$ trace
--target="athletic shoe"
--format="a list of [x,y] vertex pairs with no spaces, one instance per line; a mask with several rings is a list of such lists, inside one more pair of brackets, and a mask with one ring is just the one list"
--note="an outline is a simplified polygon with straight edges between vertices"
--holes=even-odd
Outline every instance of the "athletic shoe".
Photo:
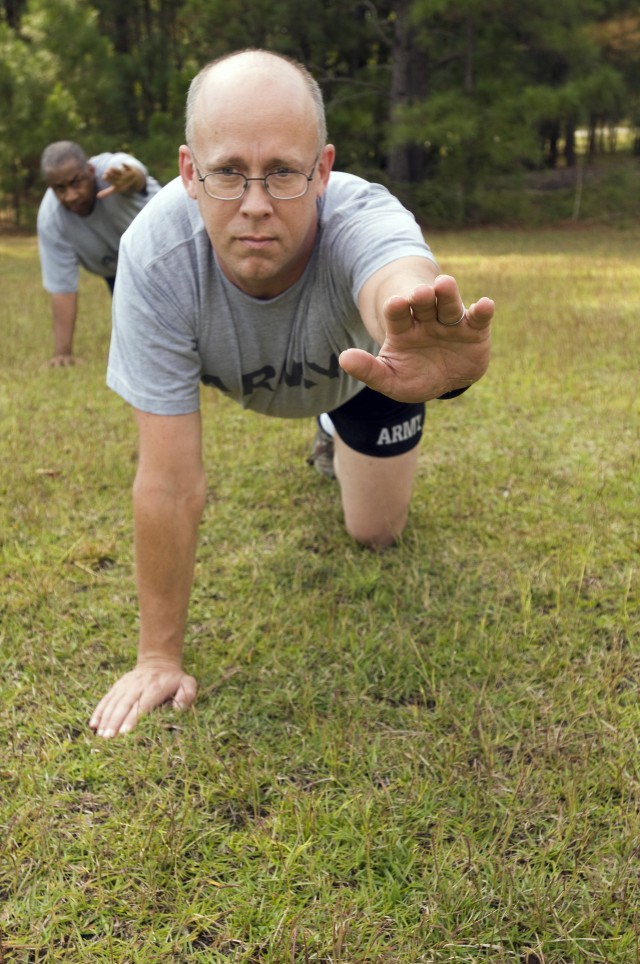
[[311,455],[307,459],[307,463],[314,466],[317,472],[322,475],[331,479],[336,479],[333,462],[334,456],[334,440],[319,424],[314,439]]

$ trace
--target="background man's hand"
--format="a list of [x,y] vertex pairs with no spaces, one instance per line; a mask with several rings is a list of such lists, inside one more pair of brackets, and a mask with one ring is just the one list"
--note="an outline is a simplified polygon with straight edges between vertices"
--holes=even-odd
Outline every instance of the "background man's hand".
[[141,660],[135,668],[120,678],[97,706],[88,725],[100,736],[108,738],[131,731],[142,715],[167,702],[176,709],[186,709],[194,703],[197,690],[196,680],[184,672],[181,666],[168,660],[149,659]]
[[76,365],[80,365],[84,364],[82,359],[72,354],[56,354],[46,364],[46,366],[51,368],[60,367],[70,367]]
[[144,173],[137,167],[124,163],[118,167],[111,167],[106,170],[103,176],[110,186],[98,192],[96,196],[99,199],[103,199],[114,193],[132,193],[143,190],[146,180]]
[[[362,349],[348,349],[340,355],[340,364],[344,370],[373,389],[399,401],[408,402],[428,401],[453,390],[471,385],[483,375],[489,363],[491,322],[494,312],[494,303],[488,298],[482,298],[465,310],[455,279],[441,274],[432,285],[420,283],[408,297],[394,296],[388,299],[383,308],[386,336],[377,358]],[[455,323],[465,312],[460,325]]]

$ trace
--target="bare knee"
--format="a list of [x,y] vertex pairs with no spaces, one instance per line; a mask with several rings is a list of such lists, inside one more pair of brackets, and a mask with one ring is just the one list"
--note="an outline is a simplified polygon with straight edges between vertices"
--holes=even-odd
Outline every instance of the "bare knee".
[[398,536],[394,536],[389,533],[371,534],[361,534],[352,532],[347,528],[350,536],[362,547],[374,551],[379,551],[393,547],[396,544]]
[[334,463],[340,488],[346,530],[355,541],[364,546],[376,550],[390,547],[400,538],[407,522],[413,482],[417,461],[417,448],[399,456],[388,458],[374,458],[352,451],[337,437]]
[[345,515],[345,529],[352,539],[362,546],[374,550],[380,550],[394,546],[401,536],[406,524],[408,515],[408,507],[396,515],[395,519],[380,520],[364,518],[350,519]]

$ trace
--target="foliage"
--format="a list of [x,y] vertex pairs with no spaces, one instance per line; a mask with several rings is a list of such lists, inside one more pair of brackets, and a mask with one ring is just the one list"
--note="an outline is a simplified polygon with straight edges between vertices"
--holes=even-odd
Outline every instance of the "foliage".
[[0,681],[0,957],[8,964],[46,961],[186,964],[192,962],[403,964],[630,964],[638,961],[640,799],[639,708],[638,438],[640,433],[637,303],[640,298],[637,227],[623,230],[487,231],[431,236],[443,269],[459,277],[467,299],[493,294],[498,306],[492,366],[482,382],[459,400],[430,404],[410,522],[403,544],[384,554],[359,551],[342,532],[336,488],[304,465],[314,426],[309,421],[281,422],[246,413],[211,391],[203,394],[204,449],[211,493],[202,526],[186,656],[202,687],[193,712],[154,712],[128,738],[101,742],[86,727],[94,702],[134,658],[136,611],[131,568],[130,490],[135,460],[134,428],[127,408],[103,384],[111,315],[105,285],[84,274],[77,347],[86,364],[75,369],[45,370],[50,325],[33,238],[2,242],[0,321],[6,336],[0,371],[2,409]]
[[578,128],[588,128],[587,148],[591,159],[608,143],[600,134],[626,121],[635,129],[635,148],[640,150],[640,18],[631,0],[528,0],[514,5],[513,0],[339,0],[274,0],[5,0],[0,26],[0,88],[7,108],[0,119],[0,190],[16,208],[28,198],[35,204],[39,154],[48,141],[67,136],[81,141],[90,152],[118,148],[136,150],[161,181],[173,175],[182,132],[185,95],[190,80],[204,63],[234,49],[260,45],[306,62],[324,89],[331,139],[337,144],[339,168],[407,184],[410,196],[425,194],[425,180],[436,194],[452,193],[461,199],[463,221],[474,217],[471,200],[489,176],[516,175],[522,170],[576,165]]
[[401,194],[422,225],[429,228],[460,227],[469,222],[479,225],[528,226],[535,227],[554,224],[577,225],[581,222],[626,225],[636,221],[640,202],[640,173],[636,159],[612,156],[588,165],[582,161],[573,169],[543,170],[483,177],[465,194],[459,182],[448,182],[444,179],[429,180]]
[[5,108],[0,116],[0,158],[2,162],[1,189],[13,196],[15,207],[19,206],[21,195],[36,183],[42,149],[49,141],[66,138],[85,140],[90,149],[96,130],[112,103],[109,94],[109,44],[98,32],[96,14],[90,6],[70,0],[32,0],[22,19],[19,33],[0,23],[1,83]]

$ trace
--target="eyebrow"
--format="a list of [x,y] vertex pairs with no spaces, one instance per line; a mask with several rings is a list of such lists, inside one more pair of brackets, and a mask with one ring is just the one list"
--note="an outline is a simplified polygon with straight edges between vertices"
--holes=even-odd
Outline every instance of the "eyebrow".
[[48,186],[54,189],[62,188],[74,182],[74,181],[83,177],[85,172],[80,171],[75,173],[71,176],[65,179],[47,180]]
[[87,172],[88,171],[80,169],[73,172],[66,177],[56,177],[54,173],[53,177],[48,177],[45,172],[45,179],[47,183],[51,187],[68,184],[80,177],[84,177]]
[[[227,167],[233,167],[241,170],[249,168],[245,160],[237,156],[230,156],[204,164],[204,168],[212,172]],[[268,170],[275,167],[286,167],[294,169],[301,169],[304,165],[302,161],[291,158],[275,157],[271,157],[264,165],[264,169]]]

